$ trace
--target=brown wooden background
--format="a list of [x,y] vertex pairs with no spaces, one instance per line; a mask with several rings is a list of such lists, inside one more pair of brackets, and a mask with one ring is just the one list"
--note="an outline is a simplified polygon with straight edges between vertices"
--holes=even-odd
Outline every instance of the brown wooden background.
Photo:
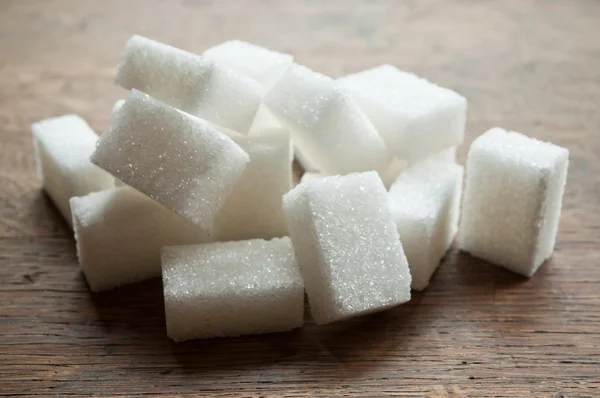
[[[368,396],[502,396],[599,397],[600,389],[600,2],[591,0],[555,1],[512,0],[508,1],[317,1],[151,1],[1,0],[0,5],[0,394],[115,395],[186,394],[228,396],[323,396],[361,394]],[[132,33],[139,33],[197,52],[227,39],[240,38],[294,54],[299,62],[333,76],[388,62],[457,90],[470,100],[467,141],[460,151],[461,162],[472,139],[489,127],[499,125],[568,147],[571,151],[569,175],[555,255],[530,281],[462,254],[451,253],[426,292],[416,294],[410,303],[387,312],[321,328],[309,322],[303,329],[283,334],[173,344],[166,338],[160,280],[101,294],[90,294],[77,266],[73,237],[36,182],[29,125],[36,120],[67,113],[80,113],[99,132],[108,122],[112,103],[124,93],[112,84],[121,47]]]

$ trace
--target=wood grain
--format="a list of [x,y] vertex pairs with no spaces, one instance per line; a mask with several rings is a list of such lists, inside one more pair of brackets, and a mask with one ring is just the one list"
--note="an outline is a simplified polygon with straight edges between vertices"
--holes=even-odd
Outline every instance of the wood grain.
[[[112,395],[311,396],[356,395],[369,396],[490,397],[505,396],[600,397],[600,77],[600,3],[592,0],[555,1],[358,1],[149,1],[3,0],[0,9],[0,395]],[[460,91],[470,100],[466,143],[458,153],[462,161],[472,139],[489,127],[499,125],[565,146],[571,150],[569,174],[555,256],[529,281],[455,251],[447,257],[427,291],[415,294],[410,303],[384,313],[318,328],[307,318],[306,327],[290,333],[174,344],[166,338],[160,281],[155,280],[101,294],[90,294],[78,269],[72,235],[40,188],[35,176],[29,125],[36,120],[67,113],[80,113],[99,132],[108,122],[111,106],[124,92],[111,84],[123,42],[136,32],[197,52],[226,39],[240,38],[295,54],[298,61],[333,76],[388,62]]]

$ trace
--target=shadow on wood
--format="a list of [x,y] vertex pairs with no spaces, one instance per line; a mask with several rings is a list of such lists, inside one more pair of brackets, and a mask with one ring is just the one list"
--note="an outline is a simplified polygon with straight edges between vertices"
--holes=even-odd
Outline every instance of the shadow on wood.
[[481,286],[492,283],[494,287],[500,289],[528,283],[529,279],[523,276],[516,274],[501,267],[481,259],[472,256],[468,253],[460,251],[451,251],[446,257],[442,265],[447,271],[449,268],[453,278],[452,282],[465,287],[476,285]]
[[[388,355],[401,350],[402,340],[398,335],[418,335],[424,324],[412,325],[411,320],[419,311],[419,297],[407,304],[379,313],[322,326],[316,325],[310,317],[307,305],[304,327],[288,332],[227,338],[221,338],[173,343],[166,335],[162,289],[160,279],[155,279],[141,283],[122,287],[108,292],[89,293],[96,312],[94,317],[104,336],[128,336],[127,353],[136,356],[136,361],[156,361],[159,356],[162,364],[170,364],[170,372],[195,377],[199,374],[216,373],[226,370],[237,370],[242,371],[255,370],[275,364],[290,365],[290,371],[309,364],[316,370],[325,355],[329,357],[329,370],[334,370],[337,378],[352,378],[361,377],[363,371],[377,367],[379,362],[385,362]],[[351,365],[357,360],[370,362],[368,367]],[[107,354],[115,354],[114,349],[107,345]],[[302,378],[311,375],[297,375]]]

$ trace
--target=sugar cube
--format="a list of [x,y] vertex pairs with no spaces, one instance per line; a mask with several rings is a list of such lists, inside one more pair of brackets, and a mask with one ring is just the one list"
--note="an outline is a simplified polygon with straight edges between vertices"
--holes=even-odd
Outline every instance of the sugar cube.
[[386,64],[354,74],[339,78],[341,85],[348,90],[371,120],[396,157],[413,162],[452,146],[458,145],[463,142],[466,119],[467,100],[454,91],[436,85],[413,74],[404,72],[391,65]]
[[248,155],[229,138],[209,126],[200,119],[181,112],[137,90],[132,90],[121,110],[116,113],[98,143],[97,149],[92,156],[92,161],[130,186],[137,189],[206,230],[210,229],[214,218],[233,186],[242,174],[249,159]]
[[283,197],[283,206],[288,226],[309,299],[312,315],[317,324],[323,324],[396,306],[409,300],[411,279],[406,258],[389,208],[387,192],[376,171],[327,177],[300,184]]
[[121,285],[133,283],[161,275],[161,265],[160,250],[162,246],[168,245],[202,243],[211,240],[210,235],[182,217],[130,187],[119,187],[79,197],[73,197],[70,201],[73,213],[73,222],[80,266],[92,291],[97,292],[111,289]]
[[200,117],[216,124],[244,134],[248,132],[264,93],[264,88],[256,81],[223,68],[197,54],[190,53],[176,48],[135,34],[127,43],[123,52],[117,74],[116,83],[124,88],[140,90],[183,111]]
[[412,279],[411,287],[415,290],[423,290],[428,286],[430,278],[438,267],[442,258],[451,245],[457,230],[462,184],[463,168],[456,164],[434,160],[428,160],[414,164],[402,173],[391,187],[389,194],[390,208],[399,233],[401,242],[407,258]]
[[250,43],[238,40],[231,40],[210,48],[203,53],[204,58],[215,62],[218,64],[239,74],[253,79],[260,83],[263,87],[268,88],[280,78],[291,65],[293,61],[293,56],[275,51]]
[[500,128],[493,128],[476,139],[468,152],[466,185],[463,201],[458,243],[461,249],[483,259],[502,266],[514,272],[530,277],[553,252],[566,180],[569,154],[568,150],[550,143],[536,140],[516,132],[508,132]]
[[282,196],[292,188],[292,148],[289,133],[276,131],[255,136],[231,137],[250,157],[250,161],[239,180],[234,186],[216,217],[214,223],[215,234],[221,241],[257,238],[267,239],[287,235],[287,228],[282,208]]
[[300,180],[300,184],[311,181],[317,179],[325,177],[325,175],[321,173],[317,172],[305,172],[302,176]]
[[300,327],[303,323],[304,288],[289,238],[285,237],[268,241],[257,239],[253,240],[185,246],[173,246],[162,248],[162,263],[167,335],[176,342],[197,338],[234,336],[285,331]]
[[317,169],[328,175],[343,174],[359,171],[381,170],[388,166],[392,159],[385,144],[371,122],[355,102],[340,87],[337,81],[294,63],[265,96],[264,103],[283,125],[291,131],[294,143]]
[[114,178],[109,174],[91,163],[89,159],[95,148],[98,136],[83,119],[76,115],[67,115],[45,120],[32,124],[32,131],[37,172],[44,189],[61,213],[68,224],[72,226],[69,199],[74,196],[81,196],[93,192],[110,188],[114,186]]

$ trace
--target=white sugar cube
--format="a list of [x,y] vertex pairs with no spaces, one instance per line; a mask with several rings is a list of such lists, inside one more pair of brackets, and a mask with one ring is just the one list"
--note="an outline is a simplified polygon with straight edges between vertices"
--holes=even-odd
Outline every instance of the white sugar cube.
[[469,151],[467,163],[466,185],[463,201],[458,243],[461,249],[483,259],[502,266],[517,273],[530,277],[553,252],[566,180],[569,154],[568,150],[550,143],[539,141],[515,132],[508,132],[498,127],[486,132],[474,141]]
[[210,235],[182,217],[176,214],[131,187],[120,187],[90,194],[86,196],[71,198],[71,203],[78,256],[81,268],[92,291],[104,291],[126,284],[134,283],[161,275],[161,265],[160,250],[162,246],[171,245],[200,243],[210,241]]
[[282,208],[282,196],[290,190],[292,185],[292,148],[289,133],[281,132],[274,132],[255,136],[235,137],[231,138],[250,156],[250,161],[239,180],[234,186],[214,221],[214,231],[219,240],[225,241],[258,238],[268,239],[287,235],[287,228]]
[[181,341],[197,338],[209,338],[286,331],[303,326],[304,288],[289,237],[268,241],[254,240],[186,246],[174,246],[162,248],[163,280],[167,334],[172,340]]
[[127,43],[123,52],[116,79],[117,84],[127,89],[136,89],[142,91],[183,111],[200,117],[216,124],[244,134],[248,132],[264,93],[263,87],[256,81],[223,68],[197,54],[190,53],[176,48],[135,34]]
[[465,98],[453,91],[436,85],[413,74],[404,72],[391,65],[383,65],[340,78],[339,81],[351,94],[371,120],[396,157],[413,162],[452,146],[459,145],[463,142],[466,119],[467,102]]
[[233,186],[242,174],[249,159],[248,155],[229,138],[210,127],[200,119],[181,112],[139,91],[133,89],[122,108],[113,115],[113,119],[100,139],[96,150],[92,156],[92,161],[128,185],[137,189],[206,230],[210,229],[214,218]]
[[382,170],[389,165],[392,159],[383,141],[373,125],[356,103],[341,89],[337,81],[294,63],[265,96],[264,102],[273,114],[286,128],[290,129],[294,143],[317,169],[328,175],[343,174],[359,171]]
[[300,180],[300,184],[321,178],[325,177],[325,175],[321,173],[317,172],[305,172],[302,176]]
[[309,299],[313,318],[319,325],[396,306],[409,300],[411,278],[396,226],[392,218],[388,203],[388,194],[376,172],[367,172],[327,177],[300,184],[284,196],[284,212]]
[[204,58],[215,62],[218,64],[239,74],[253,79],[260,83],[263,87],[268,88],[282,76],[291,65],[293,61],[293,57],[291,55],[270,50],[260,46],[246,42],[237,40],[231,40],[208,49],[203,54]]
[[37,122],[32,125],[32,130],[37,172],[44,189],[70,226],[72,221],[69,200],[72,196],[83,196],[89,193],[114,187],[114,178],[109,174],[90,162],[89,158],[95,149],[98,136],[83,119],[75,115],[67,115]]
[[428,286],[430,278],[438,267],[442,258],[451,245],[457,230],[462,184],[463,168],[455,164],[433,160],[426,160],[412,166],[399,176],[392,186],[389,193],[390,206],[408,262],[412,279],[411,287],[415,290],[423,290]]

